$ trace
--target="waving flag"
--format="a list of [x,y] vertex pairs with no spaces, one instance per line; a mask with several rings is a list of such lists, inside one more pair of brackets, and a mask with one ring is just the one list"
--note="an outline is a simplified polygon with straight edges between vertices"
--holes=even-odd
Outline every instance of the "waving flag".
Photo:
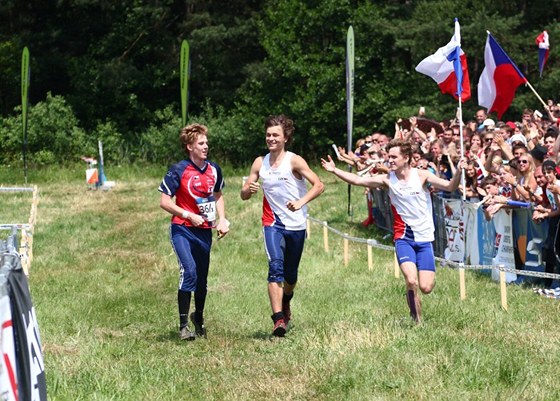
[[433,54],[427,57],[416,66],[415,70],[421,73],[429,76],[437,83],[440,88],[442,93],[450,94],[457,100],[460,95],[462,101],[468,100],[471,96],[470,82],[468,73],[466,57],[461,48],[460,26],[458,20],[459,19],[455,19],[455,31],[453,36],[448,44],[440,48]]
[[527,83],[527,80],[516,65],[504,51],[488,31],[488,35],[484,53],[485,67],[481,75],[478,85],[478,93],[479,105],[486,107],[489,113],[496,110],[499,120],[509,107],[515,95],[515,92],[519,85]]
[[539,67],[540,75],[542,78],[542,73],[547,60],[549,55],[549,36],[546,30],[537,36],[535,41],[538,46],[539,50],[539,56],[538,54],[539,62]]

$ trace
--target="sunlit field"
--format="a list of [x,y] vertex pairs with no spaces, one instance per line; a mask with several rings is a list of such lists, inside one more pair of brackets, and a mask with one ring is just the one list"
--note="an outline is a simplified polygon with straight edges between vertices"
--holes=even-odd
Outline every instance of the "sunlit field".
[[[273,400],[521,400],[547,400],[560,398],[557,369],[559,354],[560,302],[535,295],[527,288],[508,286],[508,312],[501,309],[499,286],[484,275],[466,272],[467,300],[460,301],[458,272],[445,267],[438,268],[436,289],[423,299],[424,322],[418,326],[411,322],[406,304],[403,278],[395,278],[392,252],[374,249],[373,270],[368,270],[367,245],[350,242],[348,266],[344,264],[342,237],[329,233],[329,252],[324,252],[323,227],[313,222],[300,268],[300,278],[292,305],[293,323],[284,339],[270,338],[272,324],[266,287],[267,263],[263,247],[260,220],[262,194],[244,203],[238,198],[244,172],[225,168],[226,184],[224,191],[227,218],[231,221],[231,233],[213,246],[206,314],[208,340],[179,341],[176,296],[178,266],[168,238],[169,216],[160,208],[157,188],[167,167],[107,168],[108,178],[118,183],[110,191],[88,190],[82,165],[72,169],[31,172],[29,182],[38,185],[40,193],[29,282],[42,336],[49,400]],[[366,202],[362,188],[352,188],[352,217],[347,214],[347,185],[316,169],[326,185],[325,193],[310,205],[310,215],[353,237],[382,239],[384,232],[363,228],[360,223],[366,216]],[[0,194],[0,223],[27,222],[31,194]],[[4,168],[0,170],[0,183],[6,186],[23,185],[21,174]]]

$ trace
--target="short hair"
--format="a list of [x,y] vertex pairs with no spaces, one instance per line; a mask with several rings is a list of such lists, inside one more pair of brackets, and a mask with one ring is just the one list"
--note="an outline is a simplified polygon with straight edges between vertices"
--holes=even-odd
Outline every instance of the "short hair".
[[549,170],[556,170],[556,164],[553,160],[549,159],[548,159],[543,162],[542,167],[543,172]]
[[495,178],[489,175],[482,180],[481,185],[483,188],[488,185],[493,185],[497,186],[498,184],[498,180]]
[[187,145],[194,143],[199,135],[203,135],[208,136],[208,129],[205,125],[194,123],[196,124],[191,124],[183,128],[180,133],[180,140],[183,147],[186,151]]
[[410,141],[406,141],[401,139],[394,139],[390,141],[386,147],[386,151],[388,152],[391,148],[398,147],[400,148],[400,152],[403,157],[407,158],[409,162],[412,157],[412,146]]
[[283,130],[284,135],[286,139],[286,143],[290,145],[293,140],[294,129],[295,130],[293,121],[285,115],[281,114],[277,115],[269,116],[265,121],[265,130],[270,127],[277,126],[281,126]]

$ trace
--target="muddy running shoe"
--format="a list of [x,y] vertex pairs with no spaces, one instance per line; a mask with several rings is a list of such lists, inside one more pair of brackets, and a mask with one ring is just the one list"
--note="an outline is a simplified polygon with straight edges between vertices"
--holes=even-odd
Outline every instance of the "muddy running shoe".
[[195,330],[196,336],[201,337],[205,339],[207,338],[206,330],[204,324],[196,321],[194,312],[193,311],[190,315],[190,319],[193,324],[195,328]]
[[290,304],[289,302],[287,303],[283,303],[282,306],[282,311],[284,318],[284,322],[287,327],[291,319],[291,311]]
[[188,325],[187,325],[180,329],[180,339],[182,340],[191,341],[195,340],[195,333],[192,331],[190,329]]
[[283,318],[281,319],[280,319],[274,323],[273,336],[280,337],[284,337],[286,333],[286,324]]

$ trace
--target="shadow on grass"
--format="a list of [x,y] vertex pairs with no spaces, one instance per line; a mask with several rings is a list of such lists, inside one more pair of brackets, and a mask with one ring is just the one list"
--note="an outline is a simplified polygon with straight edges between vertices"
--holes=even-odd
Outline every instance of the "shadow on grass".
[[162,333],[157,336],[157,340],[160,342],[170,342],[179,343],[184,341],[179,338],[179,331],[177,330],[170,330],[166,333]]
[[254,332],[251,336],[251,338],[261,340],[269,340],[273,338],[271,332],[263,330],[261,330]]

